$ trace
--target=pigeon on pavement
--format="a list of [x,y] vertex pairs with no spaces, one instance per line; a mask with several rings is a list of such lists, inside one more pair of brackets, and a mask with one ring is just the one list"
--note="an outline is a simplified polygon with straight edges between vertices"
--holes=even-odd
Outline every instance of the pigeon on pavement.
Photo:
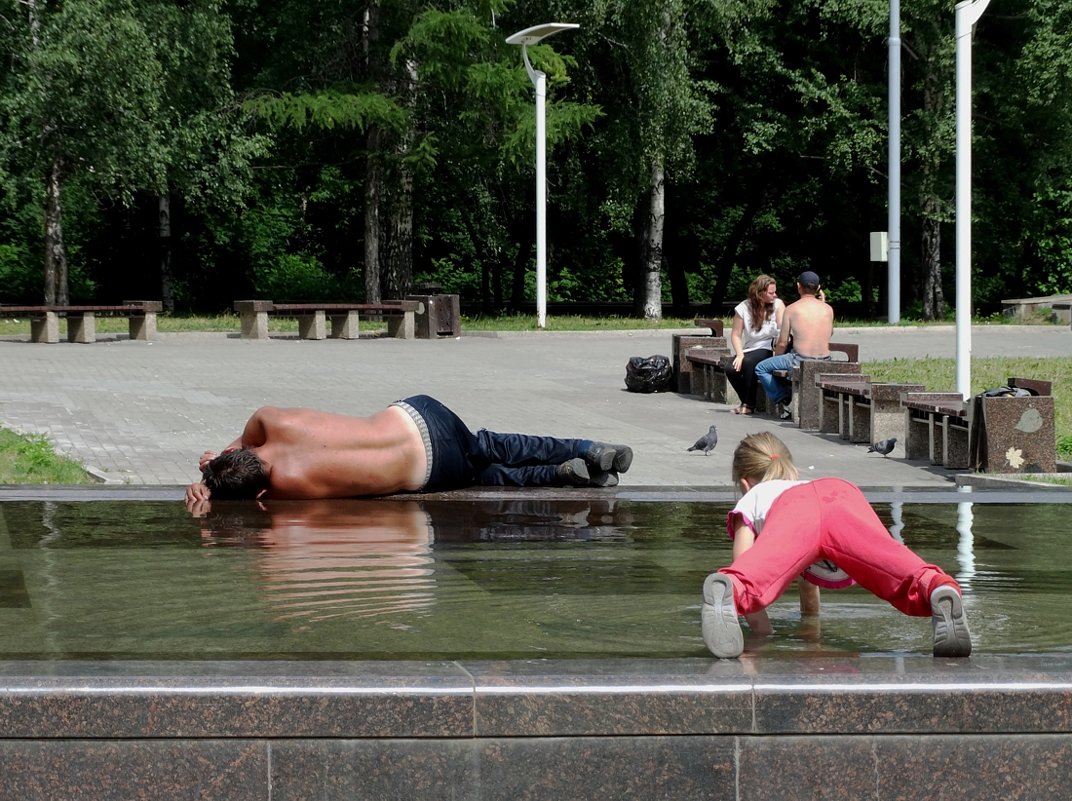
[[687,451],[691,451],[702,450],[705,456],[716,447],[718,439],[715,425],[711,425],[707,433],[698,439]]
[[871,444],[868,449],[867,453],[876,452],[881,454],[885,457],[892,452],[895,446],[897,439],[894,437]]

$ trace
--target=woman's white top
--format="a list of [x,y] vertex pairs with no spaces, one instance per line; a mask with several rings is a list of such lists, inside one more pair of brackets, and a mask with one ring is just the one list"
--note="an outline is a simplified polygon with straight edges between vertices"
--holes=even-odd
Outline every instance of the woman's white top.
[[734,309],[735,313],[742,318],[743,323],[742,340],[742,353],[760,349],[772,350],[779,333],[777,321],[779,312],[785,306],[780,299],[776,299],[773,312],[770,317],[765,320],[759,331],[753,330],[751,309],[750,304],[747,300],[741,302]]

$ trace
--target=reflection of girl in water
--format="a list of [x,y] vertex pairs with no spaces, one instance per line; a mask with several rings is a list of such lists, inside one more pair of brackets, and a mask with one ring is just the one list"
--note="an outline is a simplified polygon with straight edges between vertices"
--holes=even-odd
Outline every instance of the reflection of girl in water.
[[[214,544],[226,544],[244,529],[243,543],[258,548],[257,565],[265,596],[280,618],[300,618],[314,621],[340,617],[366,618],[429,609],[433,601],[432,532],[428,516],[416,501],[356,500],[279,501],[259,503],[257,511],[245,504],[242,515],[209,513],[202,517],[202,534]],[[248,536],[255,529],[255,540]]]

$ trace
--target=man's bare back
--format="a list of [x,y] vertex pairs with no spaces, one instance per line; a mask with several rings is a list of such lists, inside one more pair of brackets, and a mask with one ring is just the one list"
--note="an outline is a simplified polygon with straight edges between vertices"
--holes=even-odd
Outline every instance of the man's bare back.
[[[369,417],[356,417],[302,408],[262,407],[249,419],[241,436],[224,451],[247,447],[265,463],[269,477],[268,496],[274,498],[307,499],[378,495],[420,490],[427,468],[425,447],[417,426],[406,412],[394,405]],[[202,456],[202,463],[216,456],[209,452]]]
[[810,294],[802,294],[800,299],[786,307],[775,352],[780,354],[786,351],[788,339],[792,337],[794,352],[803,356],[822,358],[830,355],[829,343],[833,333],[833,310],[827,303]]

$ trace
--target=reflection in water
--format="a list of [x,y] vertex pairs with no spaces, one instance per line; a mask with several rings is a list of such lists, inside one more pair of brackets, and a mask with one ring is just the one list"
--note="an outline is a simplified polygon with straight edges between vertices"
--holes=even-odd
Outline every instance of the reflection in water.
[[[730,545],[722,533],[729,502],[652,502],[608,498],[547,500],[535,492],[520,496],[458,500],[447,498],[360,499],[314,502],[223,502],[193,509],[171,502],[0,502],[0,656],[7,659],[377,659],[707,657],[699,631],[699,589],[707,572],[730,559]],[[1072,621],[1067,614],[1072,568],[1063,558],[1069,504],[995,503],[976,495],[958,495],[962,502],[879,504],[877,510],[894,537],[903,523],[904,540],[926,561],[945,566],[970,592],[970,615],[981,653],[1072,653]],[[858,588],[826,595],[821,620],[802,616],[794,598],[783,599],[770,608],[777,634],[757,645],[757,654],[931,653],[930,630],[926,622],[893,613],[885,603]]]
[[[481,504],[387,499],[337,499],[314,501],[191,502],[187,508],[200,521],[202,541],[206,546],[248,548],[255,556],[255,574],[262,593],[278,620],[320,621],[335,618],[389,618],[395,614],[428,611],[444,593],[433,553],[433,543],[528,543],[544,541],[578,541],[623,542],[633,517],[615,509],[614,501],[511,500]],[[467,564],[449,568],[452,581],[469,570]],[[464,600],[455,588],[446,594]],[[438,570],[448,569],[441,561]]]
[[280,619],[297,618],[324,620],[335,617],[363,618],[424,610],[433,604],[434,576],[431,546],[434,537],[428,516],[416,501],[368,500],[277,501],[237,504],[201,502],[191,506],[191,512],[200,518],[203,542],[210,547],[245,546],[255,549],[257,572],[265,597]]
[[889,529],[891,536],[899,542],[904,543],[904,540],[902,532],[904,528],[903,513],[903,503],[899,501],[895,501],[890,504],[891,517],[893,522]]
[[[956,575],[956,579],[966,593],[970,589],[972,580],[976,574],[976,566],[974,550],[974,541],[972,527],[974,518],[972,502],[957,502],[957,523],[956,527],[959,535],[957,550],[957,560],[960,568]],[[971,487],[961,487],[961,491],[966,490],[970,492]]]

